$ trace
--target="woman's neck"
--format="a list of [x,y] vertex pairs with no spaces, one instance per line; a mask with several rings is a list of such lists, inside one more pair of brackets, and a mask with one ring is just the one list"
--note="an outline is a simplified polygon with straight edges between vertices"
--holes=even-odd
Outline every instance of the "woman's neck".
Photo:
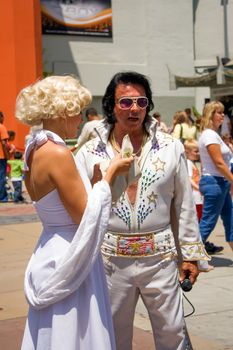
[[219,128],[213,126],[208,129],[210,129],[216,132],[218,132]]
[[64,123],[65,125],[65,119],[61,118],[57,118],[55,119],[51,119],[43,120],[43,129],[49,130],[49,131],[53,132],[59,136],[64,140],[65,138],[65,131],[66,129]]

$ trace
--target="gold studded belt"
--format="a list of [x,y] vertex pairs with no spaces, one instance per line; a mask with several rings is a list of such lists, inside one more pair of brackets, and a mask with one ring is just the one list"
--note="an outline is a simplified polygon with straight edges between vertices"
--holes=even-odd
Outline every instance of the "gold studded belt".
[[155,252],[154,233],[150,233],[145,235],[140,235],[136,234],[128,236],[124,236],[119,234],[117,237],[117,256],[129,256],[134,257],[132,256],[140,257],[144,256],[153,255]]
[[162,253],[166,252],[170,250],[174,247],[174,243],[172,234],[169,228],[163,231],[158,233],[154,232],[138,233],[134,233],[126,234],[128,233],[107,232],[105,235],[104,242],[102,246],[102,251],[103,255],[108,256],[131,257],[135,257],[135,258],[155,255],[157,253]]

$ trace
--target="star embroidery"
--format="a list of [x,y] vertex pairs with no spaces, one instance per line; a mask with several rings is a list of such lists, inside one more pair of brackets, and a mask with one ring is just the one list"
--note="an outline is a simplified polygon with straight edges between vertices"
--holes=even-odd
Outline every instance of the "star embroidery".
[[157,171],[162,170],[160,171],[164,171],[164,169],[166,162],[161,161],[160,158],[156,158],[158,159],[154,162],[153,163],[155,167],[156,172]]
[[156,202],[158,195],[156,195],[153,191],[151,194],[147,196],[148,200],[149,200],[149,204],[152,203],[156,204]]
[[133,254],[134,253],[138,253],[140,249],[140,244],[137,242],[135,242],[131,244]]

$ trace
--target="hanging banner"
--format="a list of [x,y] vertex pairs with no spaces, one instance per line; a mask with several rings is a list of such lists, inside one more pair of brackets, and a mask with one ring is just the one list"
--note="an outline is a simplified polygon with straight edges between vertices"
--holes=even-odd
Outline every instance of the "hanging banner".
[[87,36],[106,37],[112,37],[112,15],[111,0],[97,0],[93,1],[83,0],[41,0],[42,28],[42,34],[54,34]]

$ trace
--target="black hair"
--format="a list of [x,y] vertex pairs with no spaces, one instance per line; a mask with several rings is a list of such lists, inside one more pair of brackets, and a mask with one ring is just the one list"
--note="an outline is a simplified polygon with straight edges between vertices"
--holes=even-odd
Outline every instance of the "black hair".
[[153,115],[154,118],[158,118],[162,116],[161,115],[159,112],[154,112]]
[[15,131],[11,130],[6,131],[8,132],[9,137],[15,137],[16,134]]
[[14,159],[22,159],[23,154],[19,151],[15,151],[14,155]]
[[85,115],[88,120],[89,115],[90,116],[97,116],[98,114],[97,110],[95,108],[91,107],[87,109],[86,110]]
[[150,112],[154,107],[154,104],[152,98],[152,93],[149,80],[145,75],[132,71],[128,71],[124,72],[120,72],[115,74],[112,78],[108,86],[107,87],[104,95],[102,101],[103,114],[107,120],[108,124],[115,124],[116,120],[114,115],[115,99],[115,94],[116,88],[120,83],[126,84],[130,83],[132,84],[136,84],[140,85],[144,87],[146,96],[148,99],[148,105],[146,109],[146,116],[144,120],[144,124],[147,120]]

